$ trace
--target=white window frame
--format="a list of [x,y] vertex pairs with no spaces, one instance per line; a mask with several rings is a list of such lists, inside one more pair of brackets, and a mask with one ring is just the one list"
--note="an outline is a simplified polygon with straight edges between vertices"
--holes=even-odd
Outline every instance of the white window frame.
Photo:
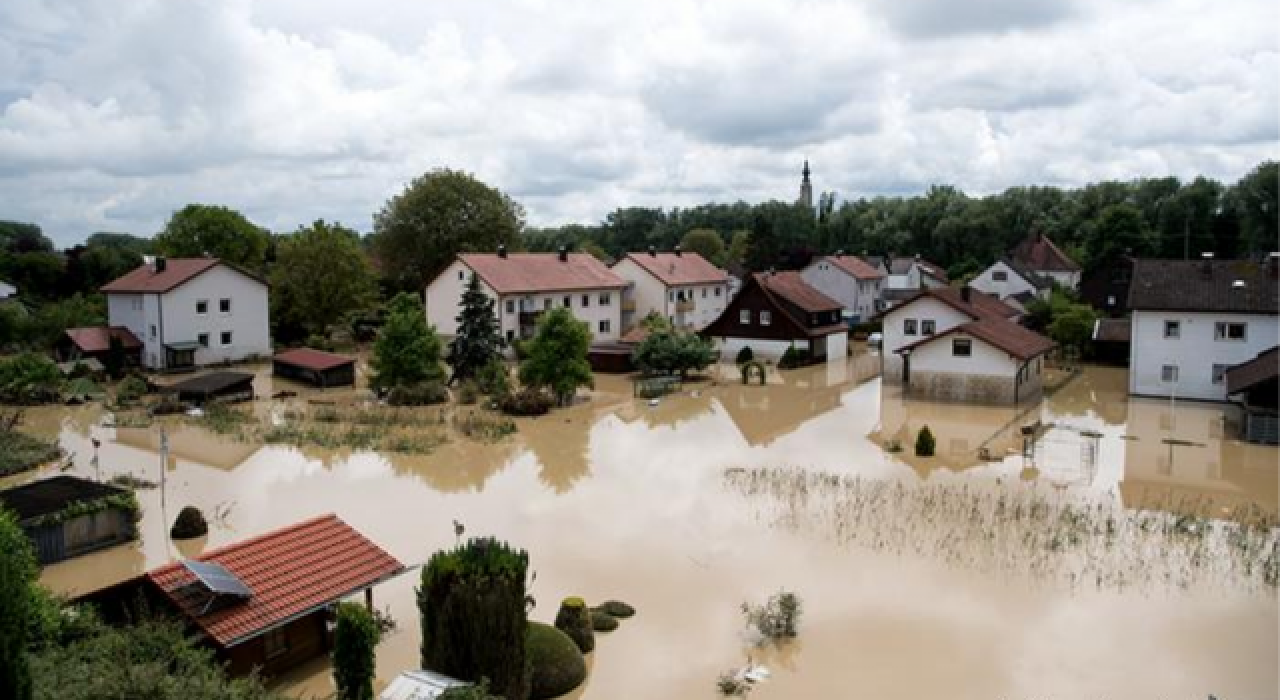
[[1179,369],[1178,365],[1162,365],[1161,370],[1161,383],[1178,383]]
[[[1220,321],[1215,323],[1215,340],[1227,342],[1246,342],[1248,334],[1247,329],[1249,325],[1245,322],[1230,322]],[[1230,337],[1231,329],[1239,329],[1240,333],[1240,337]]]
[[1164,323],[1163,337],[1167,339],[1180,339],[1181,322],[1176,320],[1166,320]]
[[752,315],[751,310],[747,309],[740,309],[739,316],[739,321],[740,325],[751,325],[751,321]]
[[[953,338],[952,345],[952,357],[972,357],[973,351],[973,342],[971,338]],[[963,346],[966,349],[963,354],[957,351]]]
[[767,310],[761,310],[758,315],[759,319],[759,325],[763,326],[767,326],[771,325],[771,311]]
[[605,319],[598,322],[598,332],[603,333],[607,333],[611,332],[611,322],[609,319]]

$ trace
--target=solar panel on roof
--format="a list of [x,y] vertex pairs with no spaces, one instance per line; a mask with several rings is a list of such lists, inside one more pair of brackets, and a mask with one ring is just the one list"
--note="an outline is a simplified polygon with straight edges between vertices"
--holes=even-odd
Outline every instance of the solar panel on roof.
[[217,563],[188,560],[182,563],[211,593],[222,595],[230,595],[247,598],[252,596],[250,589],[238,578],[224,567]]

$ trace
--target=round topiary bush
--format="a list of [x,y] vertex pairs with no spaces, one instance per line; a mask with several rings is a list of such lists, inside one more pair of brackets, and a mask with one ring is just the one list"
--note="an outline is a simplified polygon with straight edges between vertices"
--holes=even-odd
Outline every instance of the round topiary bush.
[[589,611],[584,600],[580,597],[570,597],[563,600],[555,621],[555,627],[569,636],[575,643],[583,654],[593,651],[595,642]]
[[624,602],[613,600],[609,600],[594,608],[595,611],[602,612],[616,618],[623,619],[629,618],[635,615],[635,608]]
[[593,631],[600,632],[610,632],[616,630],[620,624],[618,619],[613,616],[603,612],[597,610],[589,612]]
[[572,639],[563,632],[549,625],[532,621],[528,624],[526,640],[526,655],[531,671],[531,683],[530,700],[547,700],[561,696],[575,689],[585,680],[587,672],[585,661],[582,654]]
[[753,360],[754,356],[751,346],[743,346],[736,355],[736,364],[742,365]]
[[190,539],[203,536],[208,533],[208,523],[199,509],[193,506],[186,506],[179,513],[171,529],[170,533],[172,538],[178,540]]

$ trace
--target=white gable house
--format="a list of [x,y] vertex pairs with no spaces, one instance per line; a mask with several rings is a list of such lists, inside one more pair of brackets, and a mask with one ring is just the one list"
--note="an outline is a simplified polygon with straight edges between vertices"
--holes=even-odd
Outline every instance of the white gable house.
[[1003,300],[1013,298],[1022,303],[1033,299],[1048,300],[1052,289],[1052,281],[1007,259],[1002,259],[989,266],[970,282],[969,286],[982,292]]
[[722,315],[730,298],[730,283],[727,273],[713,265],[697,253],[682,253],[678,247],[673,253],[661,253],[651,250],[646,253],[629,253],[613,266],[612,271],[629,284],[623,306],[623,327],[630,328],[650,314],[656,314],[667,319],[677,328],[700,330]]
[[800,273],[805,282],[823,294],[841,303],[844,309],[844,317],[847,322],[853,324],[865,322],[881,310],[881,298],[887,275],[882,269],[873,266],[854,256],[838,254],[816,258]]

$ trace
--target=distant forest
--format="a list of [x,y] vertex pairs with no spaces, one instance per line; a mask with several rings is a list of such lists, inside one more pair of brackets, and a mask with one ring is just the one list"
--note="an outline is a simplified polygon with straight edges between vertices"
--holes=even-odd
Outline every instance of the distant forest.
[[1174,177],[1101,182],[1074,189],[1039,186],[1015,187],[987,197],[971,197],[953,186],[934,186],[920,196],[860,198],[835,204],[835,193],[822,193],[813,211],[791,202],[715,204],[669,209],[632,207],[615,210],[598,224],[526,229],[523,240],[530,251],[550,251],[564,245],[612,257],[653,247],[668,251],[694,230],[715,231],[724,247],[720,262],[739,262],[751,269],[799,266],[815,253],[918,254],[946,268],[954,279],[980,270],[1031,232],[1045,233],[1087,268],[1095,267],[1127,251],[1136,256],[1180,258],[1210,251],[1223,258],[1270,252],[1277,248],[1280,164],[1268,160],[1230,186],[1202,176],[1186,183]]

